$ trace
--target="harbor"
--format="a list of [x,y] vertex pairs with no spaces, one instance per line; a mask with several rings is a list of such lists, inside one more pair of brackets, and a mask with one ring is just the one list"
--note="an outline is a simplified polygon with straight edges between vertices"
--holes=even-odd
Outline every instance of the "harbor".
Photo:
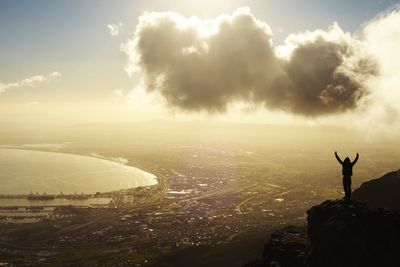
[[70,194],[66,195],[62,194],[58,195],[36,194],[30,194],[28,195],[0,195],[0,223],[30,223],[48,219],[55,219],[69,217],[73,216],[85,210],[92,209],[106,209],[110,207],[111,202],[111,198],[104,197],[94,194]]

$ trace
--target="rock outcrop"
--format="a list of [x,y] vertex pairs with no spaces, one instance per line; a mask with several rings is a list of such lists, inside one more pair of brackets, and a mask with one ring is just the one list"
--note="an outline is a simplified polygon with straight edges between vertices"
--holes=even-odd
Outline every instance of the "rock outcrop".
[[380,178],[372,180],[365,182],[357,189],[353,192],[352,197],[353,199],[361,201],[367,203],[369,206],[379,208],[385,208],[394,209],[400,211],[400,170],[398,171],[390,172],[386,174]]
[[397,212],[381,209],[373,209],[369,208],[363,203],[351,201],[337,200],[339,201],[326,201],[319,205],[312,207],[308,212],[308,231],[309,243],[306,256],[307,266],[314,267],[373,267],[380,266],[391,267],[400,266],[400,216]]
[[275,231],[271,236],[269,241],[265,244],[262,259],[258,259],[243,266],[246,267],[268,267],[272,266],[277,267],[301,267],[305,266],[305,255],[307,240],[307,230],[306,226],[302,227],[289,226],[282,229]]
[[395,211],[371,208],[362,202],[339,200],[328,200],[308,210],[307,227],[307,233],[299,228],[285,228],[272,235],[270,240],[265,246],[262,258],[244,266],[248,267],[336,267],[396,267],[400,266],[400,214]]

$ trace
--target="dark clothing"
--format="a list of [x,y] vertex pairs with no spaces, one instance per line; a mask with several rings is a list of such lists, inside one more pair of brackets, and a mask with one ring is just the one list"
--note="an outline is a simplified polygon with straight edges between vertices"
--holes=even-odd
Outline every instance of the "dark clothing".
[[352,176],[353,172],[352,171],[353,167],[356,163],[358,160],[359,156],[357,155],[354,161],[352,163],[347,157],[345,161],[343,161],[336,155],[335,154],[336,158],[342,166],[342,174],[345,176]]
[[342,164],[341,162],[342,168],[342,174],[345,176],[352,176],[353,172],[352,174],[353,164],[350,162],[343,162]]
[[352,170],[354,165],[355,165],[359,158],[359,156],[358,154],[353,162],[351,162],[349,158],[346,158],[343,162],[335,152],[335,156],[338,161],[342,166],[343,181],[343,185],[345,193],[345,199],[346,199],[350,200],[351,196],[351,186],[352,180],[351,182],[351,177],[353,173]]
[[351,176],[343,176],[343,185],[345,193],[345,197],[346,199],[350,199],[351,197]]

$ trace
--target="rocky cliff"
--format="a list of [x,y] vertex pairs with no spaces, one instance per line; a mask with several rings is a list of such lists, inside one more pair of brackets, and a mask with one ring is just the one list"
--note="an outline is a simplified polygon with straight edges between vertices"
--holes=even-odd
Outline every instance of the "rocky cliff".
[[305,231],[300,228],[285,228],[272,235],[270,241],[265,245],[263,257],[244,266],[249,267],[301,267],[305,266],[314,267],[370,267],[374,266],[391,267],[400,267],[400,216],[397,212],[388,210],[371,208],[361,202],[338,200],[333,201],[328,200],[308,210],[307,227]]
[[309,244],[307,248],[307,256],[306,260],[309,267],[357,267],[382,266],[389,267],[400,266],[400,216],[397,212],[381,209],[376,209],[368,208],[365,204],[358,202],[350,202],[339,200],[337,201],[327,201],[319,205],[312,207],[308,212],[308,232]]

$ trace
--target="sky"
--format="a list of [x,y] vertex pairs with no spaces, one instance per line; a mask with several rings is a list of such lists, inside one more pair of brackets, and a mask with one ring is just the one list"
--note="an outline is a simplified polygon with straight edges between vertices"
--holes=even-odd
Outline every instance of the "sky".
[[[360,120],[360,124],[367,125],[385,122],[398,131],[397,110],[393,103],[399,95],[396,89],[399,81],[391,72],[396,66],[383,61],[391,57],[379,50],[381,46],[394,50],[400,34],[396,29],[377,38],[378,33],[397,22],[397,1],[374,0],[334,1],[329,0],[269,1],[211,1],[167,1],[43,0],[0,0],[0,122],[14,123],[59,122],[113,122],[155,119],[206,119],[287,124],[354,124],[354,116],[364,112],[368,120]],[[378,99],[383,98],[379,103],[365,104]],[[376,21],[383,22],[375,27],[370,26]],[[388,88],[384,95],[380,87]]]

